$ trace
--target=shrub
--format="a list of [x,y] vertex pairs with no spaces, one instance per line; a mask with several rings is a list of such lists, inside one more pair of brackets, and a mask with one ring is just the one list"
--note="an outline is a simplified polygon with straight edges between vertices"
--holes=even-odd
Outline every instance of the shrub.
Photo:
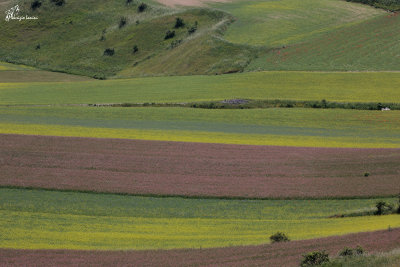
[[40,43],[39,45],[38,43],[35,48],[37,50],[39,50],[41,47]]
[[185,24],[183,20],[184,19],[182,19],[178,17],[179,18],[176,18],[175,26],[173,27],[177,29],[185,26]]
[[384,201],[380,201],[376,203],[376,207],[377,209],[374,214],[377,215],[382,215],[387,214],[393,211],[393,207],[392,205],[387,203]]
[[113,56],[115,52],[114,47],[113,49],[107,48],[107,50],[106,48],[103,54],[103,55],[108,56]]
[[127,23],[127,18],[125,17],[121,17],[119,23],[119,28],[120,28],[124,27]]
[[147,8],[147,4],[143,3],[141,3],[138,7],[138,12],[144,12]]
[[365,172],[364,175],[364,177],[366,177],[370,176],[370,173],[369,172]]
[[286,242],[290,241],[290,240],[286,234],[282,232],[278,232],[270,236],[270,239],[272,243],[282,242]]
[[36,10],[38,8],[42,5],[41,1],[37,0],[33,1],[31,4],[31,8],[32,10]]
[[132,0],[126,0],[126,4],[128,5],[132,3]]
[[137,45],[134,45],[133,48],[133,52],[134,54],[138,52],[139,51]]
[[65,2],[64,0],[51,0],[51,2],[55,4],[57,6],[62,6],[66,3]]
[[175,31],[171,31],[169,29],[166,33],[164,38],[165,40],[175,37]]
[[194,34],[192,33],[196,32],[197,28],[196,26],[192,26],[192,27],[188,29],[188,34]]
[[324,251],[314,251],[316,252],[311,252],[304,255],[303,254],[303,259],[300,265],[302,267],[313,266],[320,265],[324,263],[329,262],[329,254]]
[[354,255],[353,250],[353,249],[346,247],[341,251],[340,250],[339,256],[344,257],[348,256],[352,256]]
[[360,247],[362,246],[357,246],[355,249],[355,254],[358,255],[363,255],[365,252],[364,248]]

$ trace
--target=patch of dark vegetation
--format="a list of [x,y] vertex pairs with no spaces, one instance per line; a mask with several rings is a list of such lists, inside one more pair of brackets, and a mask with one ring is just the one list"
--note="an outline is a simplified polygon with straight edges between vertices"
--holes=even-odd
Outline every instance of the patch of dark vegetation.
[[172,31],[168,30],[165,35],[164,40],[170,39],[175,37],[175,31]]
[[362,246],[358,246],[354,249],[346,247],[344,248],[339,252],[339,256],[342,257],[356,256],[363,255],[365,252],[364,248],[360,247]]
[[355,2],[364,4],[372,6],[378,8],[380,8],[394,12],[395,11],[399,11],[400,9],[400,0],[345,0],[348,2]]
[[106,39],[105,35],[106,33],[106,29],[103,29],[102,34],[99,40],[101,41],[105,41]]
[[315,251],[303,255],[303,259],[300,264],[301,267],[316,266],[326,263],[330,261],[329,256],[329,254],[324,251]]
[[198,26],[198,22],[196,21],[195,20],[195,24],[188,29],[188,33],[189,35],[195,33],[197,30]]
[[37,50],[41,49],[41,45],[39,44],[37,44],[35,48]]
[[133,1],[134,0],[126,0],[126,5],[130,5]]
[[136,54],[139,50],[137,45],[134,45],[132,51],[133,54]]
[[51,2],[57,6],[63,6],[65,4],[65,0],[51,0]]
[[278,232],[270,236],[270,241],[273,243],[284,242],[288,242],[290,241],[289,237],[284,233],[282,232]]
[[104,51],[103,55],[106,56],[112,56],[116,53],[115,52],[114,48],[110,49],[112,48],[106,48]]
[[41,1],[37,0],[34,0],[31,4],[31,9],[34,11],[40,7],[41,7],[42,4]]
[[126,27],[127,22],[127,18],[125,17],[121,17],[119,23],[119,25],[118,25],[120,29],[124,27],[125,25]]
[[169,48],[172,49],[178,46],[182,43],[182,42],[181,38],[180,40],[175,40],[172,42],[171,43]]
[[[222,101],[210,101],[186,103],[158,103],[154,105],[158,107],[174,106],[209,109],[243,109],[266,108],[305,108],[332,109],[336,108],[343,109],[370,110],[381,110],[376,107],[383,105],[379,103],[342,103],[323,101],[320,102],[316,101],[303,101],[281,100],[261,100],[239,99],[227,99]],[[390,106],[394,110],[400,110],[400,104],[388,103],[383,106]],[[171,48],[181,43],[181,39],[171,43]],[[130,103],[129,105],[133,107],[141,106],[141,104],[135,103]],[[368,172],[363,173],[364,177],[368,177],[372,174]],[[128,107],[128,104],[124,105]]]
[[144,12],[148,7],[146,3],[141,3],[138,7],[137,9],[139,13]]
[[182,18],[178,17],[177,16],[174,27],[176,29],[181,28],[185,26],[185,24]]
[[394,206],[391,204],[384,201],[380,201],[376,203],[376,212],[375,210],[374,215],[384,215],[391,214],[395,213]]
[[378,201],[375,206],[375,209],[372,209],[356,212],[345,214],[337,214],[329,217],[332,218],[355,217],[364,216],[369,216],[378,215],[376,216],[385,215],[396,214],[400,214],[400,195],[399,193],[398,200],[398,206],[396,209],[394,204],[385,202],[386,201]]

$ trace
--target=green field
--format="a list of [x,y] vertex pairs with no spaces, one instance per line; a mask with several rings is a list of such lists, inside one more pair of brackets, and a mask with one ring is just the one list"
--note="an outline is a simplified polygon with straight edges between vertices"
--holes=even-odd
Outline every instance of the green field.
[[281,145],[323,147],[400,147],[400,140],[398,133],[400,129],[399,111],[384,112],[380,111],[334,110],[304,109],[283,109],[219,110],[180,108],[127,108],[93,107],[1,107],[0,111],[0,133],[28,134],[68,136],[119,138],[153,140],[243,144],[268,145]]
[[347,26],[353,23],[363,21],[369,18],[385,14],[382,10],[374,9],[368,6],[351,4],[344,1],[328,0],[304,0],[300,1],[296,0],[264,1],[260,0],[252,1],[239,0],[226,3],[216,4],[213,6],[233,14],[238,20],[230,26],[224,35],[225,39],[232,42],[237,43],[271,47],[279,47],[296,43],[303,42],[315,36],[340,28]]
[[171,103],[242,98],[249,99],[323,100],[345,102],[400,102],[400,91],[396,89],[400,86],[400,72],[349,73],[301,72],[257,72],[228,75],[206,76],[156,77],[101,81],[91,81],[75,83],[71,82],[45,83],[0,83],[0,105],[27,104],[78,104],[101,103],[142,103],[146,102]]
[[271,51],[252,61],[246,70],[252,71],[257,70],[330,70],[334,71],[341,70],[383,70],[387,71],[394,70],[400,70],[400,36],[395,33],[400,31],[400,18],[399,14],[389,14],[378,18],[374,18],[362,23],[358,23],[349,27],[337,29],[329,33],[311,40],[289,46],[283,49],[279,49]]
[[[57,248],[74,249],[154,249],[216,247],[237,245],[269,243],[268,236],[277,231],[286,231],[293,240],[304,239],[365,231],[370,231],[400,226],[397,215],[356,217],[350,218],[327,218],[332,215],[372,208],[377,199],[339,200],[216,200],[169,198],[157,198],[66,192],[12,189],[0,189],[0,225],[2,229],[0,241],[0,247],[6,248],[53,249]],[[394,203],[396,199],[384,199]]]

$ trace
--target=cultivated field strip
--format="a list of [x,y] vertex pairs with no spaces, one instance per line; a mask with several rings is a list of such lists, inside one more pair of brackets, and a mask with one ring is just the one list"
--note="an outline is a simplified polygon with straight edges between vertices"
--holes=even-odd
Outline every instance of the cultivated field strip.
[[377,111],[361,110],[281,108],[238,110],[221,110],[168,107],[159,108],[155,107],[118,108],[106,107],[42,107],[0,107],[0,134],[15,134],[109,138],[211,143],[313,147],[391,148],[400,148],[400,137],[398,133],[400,126],[400,111]]
[[[97,81],[73,82],[23,82],[23,76],[20,83],[8,83],[0,81],[0,105],[46,104],[85,104],[118,103],[175,103],[201,101],[220,101],[226,99],[251,99],[272,100],[276,99],[285,100],[321,101],[322,100],[342,102],[389,102],[400,103],[400,91],[396,89],[400,86],[400,72],[304,72],[272,71],[270,72],[256,72],[224,75],[198,76],[147,77],[143,78]],[[45,76],[42,81],[47,81]]]
[[143,266],[237,266],[282,266],[293,267],[298,266],[302,258],[302,254],[312,251],[322,249],[327,251],[333,256],[337,255],[340,250],[347,246],[352,247],[361,246],[371,253],[377,252],[390,251],[398,247],[400,240],[400,228],[389,231],[385,230],[381,231],[361,233],[332,237],[291,242],[282,244],[236,247],[212,249],[153,250],[147,251],[88,251],[66,250],[30,250],[0,249],[0,256],[4,264],[15,266],[22,266],[28,262],[33,265],[38,266],[46,265],[69,266],[108,266],[113,265],[117,266],[128,265],[133,263]]
[[96,250],[133,250],[220,247],[244,245],[255,245],[269,243],[268,237],[278,231],[284,231],[294,240],[299,240],[386,229],[389,225],[393,228],[400,227],[399,215],[371,216],[364,216],[337,218],[334,214],[339,213],[343,214],[374,209],[374,204],[379,200],[395,203],[396,198],[336,200],[255,200],[189,199],[178,197],[164,198],[109,194],[102,194],[2,188],[0,192],[0,226],[3,230],[0,247],[20,249],[73,249]]
[[388,196],[395,195],[399,192],[398,178],[400,174],[400,149],[354,149],[257,146],[129,140],[11,135],[0,135],[0,153],[1,169],[0,186],[12,186],[123,193],[149,195],[164,195],[259,198],[318,198]]

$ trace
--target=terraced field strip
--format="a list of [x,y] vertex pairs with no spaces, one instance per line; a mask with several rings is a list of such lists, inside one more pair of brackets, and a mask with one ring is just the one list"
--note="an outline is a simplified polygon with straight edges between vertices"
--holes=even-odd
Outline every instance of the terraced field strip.
[[246,1],[242,0],[216,4],[214,6],[230,13],[234,15],[237,19],[226,31],[224,38],[231,42],[252,45],[275,47],[285,45],[302,42],[322,33],[329,32],[337,28],[341,28],[353,23],[362,22],[369,18],[378,16],[384,14],[384,11],[375,9],[364,5],[356,5],[342,1],[320,0],[308,0],[300,1],[294,0],[268,1]]
[[132,108],[88,107],[71,106],[73,107],[0,107],[0,133],[13,134],[46,135],[130,139],[237,144],[323,147],[400,148],[400,137],[398,133],[400,126],[400,111],[333,110],[305,109],[285,109],[215,110],[176,108]]
[[33,136],[15,135],[0,135],[0,149],[1,171],[0,185],[68,190],[79,190],[150,195],[168,195],[243,198],[313,198],[393,196],[400,192],[398,181],[399,173],[400,149],[358,149],[312,148],[255,146],[149,141],[107,139]]
[[[332,214],[349,212],[372,207],[378,199],[336,200],[244,200],[157,198],[85,193],[14,189],[0,189],[0,227],[4,229],[0,243],[0,248],[33,249],[74,249],[95,250],[158,249],[216,247],[258,244],[268,243],[268,236],[278,231],[284,231],[294,240],[307,239],[358,232],[386,229],[389,225],[393,228],[400,227],[399,215],[371,216],[339,218],[327,218]],[[397,199],[381,199],[393,203]]]
[[[304,42],[271,51],[251,62],[247,69],[251,71],[258,70],[359,70],[400,70],[400,36],[397,34],[400,30],[400,13],[394,13],[369,20],[366,22],[353,25],[351,27],[341,28],[309,41]],[[399,88],[399,84],[394,81],[393,88]]]
[[60,266],[115,265],[119,266],[124,265],[128,265],[134,262],[142,266],[202,266],[207,265],[230,266],[266,266],[279,266],[298,267],[302,258],[302,254],[312,251],[324,249],[332,256],[337,255],[340,250],[347,246],[355,248],[359,244],[370,253],[388,251],[397,248],[400,238],[400,229],[394,229],[390,231],[385,230],[381,231],[360,233],[340,236],[283,243],[268,245],[222,248],[214,249],[191,249],[169,250],[129,251],[87,251],[65,250],[28,250],[0,249],[0,255],[1,261],[5,264],[16,266],[21,266],[28,262],[33,265],[42,265],[43,263]]
[[83,104],[106,103],[172,103],[234,99],[240,98],[245,99],[251,99],[272,100],[276,99],[289,100],[301,100],[305,101],[314,100],[320,101],[323,99],[340,102],[400,102],[400,91],[398,90],[400,83],[400,72],[369,72],[365,73],[315,72],[256,72],[227,75],[207,76],[185,76],[141,78],[121,80],[92,81],[82,82],[63,82],[5,83],[0,81],[0,105],[43,104]]

